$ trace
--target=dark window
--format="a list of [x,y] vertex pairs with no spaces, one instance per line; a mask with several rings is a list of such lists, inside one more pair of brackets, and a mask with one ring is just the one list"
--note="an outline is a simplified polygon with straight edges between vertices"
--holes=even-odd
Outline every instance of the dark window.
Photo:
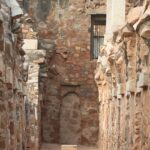
[[99,54],[99,50],[100,48],[104,43],[104,38],[106,23],[106,15],[104,14],[100,14],[102,15],[92,15],[91,18],[91,58],[93,59],[97,59]]

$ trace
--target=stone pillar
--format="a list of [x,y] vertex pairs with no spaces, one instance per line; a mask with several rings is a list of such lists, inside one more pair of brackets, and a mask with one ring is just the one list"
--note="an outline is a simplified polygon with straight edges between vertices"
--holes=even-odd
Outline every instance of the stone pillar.
[[121,27],[122,27],[122,26],[125,22],[125,0],[112,0],[112,6],[111,19],[112,31],[114,31]]
[[[23,62],[24,52],[21,48],[22,42],[22,37],[21,24],[20,20],[22,15],[22,11],[18,4],[16,0],[8,1],[10,0],[1,0],[0,3],[0,59],[0,149],[5,150],[11,150],[16,149],[23,150],[25,149],[25,145],[26,135],[25,128],[24,98],[25,93],[24,90],[23,91],[25,83],[26,84],[22,79],[22,73],[23,67],[22,69]],[[17,11],[16,8],[14,10],[14,3],[17,7]],[[17,24],[17,29],[16,27]],[[12,36],[7,36],[10,35]]]
[[40,124],[40,116],[39,112],[40,108],[39,95],[39,64],[44,63],[44,59],[45,55],[46,54],[44,50],[37,50],[37,46],[38,42],[37,39],[27,39],[23,42],[25,43],[24,48],[26,53],[26,57],[25,68],[28,68],[28,77],[27,86],[28,108],[29,106],[28,111],[29,116],[28,121],[29,122],[27,127],[28,135],[28,141],[27,145],[30,150],[38,150],[40,146],[39,145],[40,141],[39,140],[40,128],[39,124]]
[[111,19],[112,7],[112,2],[111,1],[113,0],[107,0],[107,10],[106,23],[106,29],[105,42],[111,37],[112,37],[112,29],[111,28],[112,24],[111,21],[112,23]]
[[125,22],[125,0],[107,0],[107,17],[106,32],[105,41],[108,41],[112,36],[114,31],[115,31],[122,26]]

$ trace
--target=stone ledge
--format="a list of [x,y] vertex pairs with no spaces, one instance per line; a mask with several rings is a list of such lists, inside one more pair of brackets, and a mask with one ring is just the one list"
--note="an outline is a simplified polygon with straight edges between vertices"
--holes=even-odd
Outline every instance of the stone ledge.
[[62,145],[61,148],[61,150],[77,150],[77,145]]
[[80,86],[80,83],[76,82],[68,82],[62,81],[61,84],[63,86]]
[[85,12],[89,15],[100,14],[104,14],[105,16],[106,12],[104,9],[103,11],[100,9],[90,9]]

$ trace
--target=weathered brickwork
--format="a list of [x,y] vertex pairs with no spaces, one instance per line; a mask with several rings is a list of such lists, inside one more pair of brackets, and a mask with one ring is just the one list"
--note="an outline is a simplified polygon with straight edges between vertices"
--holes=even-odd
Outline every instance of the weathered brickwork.
[[[44,63],[45,56],[45,52],[42,50],[35,51],[37,50],[37,44],[36,33],[32,31],[31,24],[31,19],[27,15],[23,16],[23,13],[21,9],[16,0],[10,0],[2,1],[0,3],[0,66],[0,150],[23,150],[27,149],[34,150],[38,150],[40,143],[40,111],[38,87],[39,68],[39,64]],[[26,51],[26,54],[23,49],[23,47]],[[29,40],[30,37],[33,40]]]
[[40,49],[39,51],[38,46],[38,44],[37,33],[33,31],[33,22],[31,18],[27,15],[25,15],[24,18],[24,23],[22,26],[22,30],[24,41],[23,49],[24,49],[26,54],[25,57],[24,70],[26,70],[26,72],[24,72],[24,75],[27,82],[27,89],[26,93],[27,97],[26,105],[27,123],[26,129],[27,135],[27,145],[28,149],[33,150],[37,150],[40,148],[41,144],[41,99],[42,101],[41,96],[39,93],[40,81],[39,83],[40,70],[40,66],[45,64],[45,60],[46,54],[45,50]]
[[[106,14],[106,0],[41,0],[18,0],[22,10],[16,0],[0,0],[0,150],[39,150],[43,142],[48,144],[43,145],[42,149],[53,149],[53,146],[60,149],[86,149],[79,145],[96,145],[98,141],[100,150],[150,150],[150,103],[149,99],[150,95],[150,28],[150,0],[145,0],[107,0],[107,23],[106,30],[105,45],[100,48],[98,60],[91,60],[90,52],[91,16],[93,14]],[[22,8],[27,14],[23,15]],[[117,1],[117,5],[113,3]],[[97,83],[97,88],[95,82]]]
[[146,150],[150,149],[150,145],[149,126],[150,118],[148,117],[150,112],[149,94],[150,94],[149,86],[150,82],[149,65],[149,35],[150,31],[149,26],[149,19],[148,21],[150,3],[146,0],[142,8],[141,14],[139,8],[135,7],[130,9],[127,19],[126,25],[120,29],[114,32],[113,37],[100,51],[100,55],[98,61],[98,67],[96,71],[95,79],[97,83],[99,92],[99,114],[100,126],[99,142],[100,150],[125,150],[123,149],[142,150],[140,149]]
[[0,3],[0,149],[3,150],[21,150],[25,149],[26,145],[26,134],[25,130],[26,126],[25,127],[26,121],[25,116],[25,109],[24,105],[25,101],[24,97],[25,95],[25,90],[26,82],[24,82],[23,77],[23,72],[24,52],[21,48],[22,44],[22,33],[20,29],[20,19],[19,19],[23,13],[18,4],[13,0],[11,5],[8,1],[5,1],[1,0]]
[[98,106],[97,91],[94,80],[94,71],[96,63],[90,60],[90,34],[88,30],[90,23],[90,15],[86,16],[85,1],[71,1],[64,9],[59,7],[56,3],[52,4],[52,9],[47,17],[47,22],[40,22],[38,29],[39,30],[38,34],[40,38],[40,42],[39,47],[47,50],[47,68],[48,76],[43,85],[44,90],[45,94],[43,99],[42,114],[42,141],[51,143],[72,144],[81,144],[96,145],[98,138]]
[[28,135],[28,141],[27,145],[29,146],[30,150],[38,150],[38,149],[40,146],[40,142],[41,132],[40,134],[41,127],[40,123],[41,121],[40,112],[41,114],[39,91],[39,68],[40,68],[39,64],[44,63],[45,53],[45,51],[44,50],[40,50],[34,49],[36,50],[27,49],[29,50],[25,49],[27,57],[28,55],[29,69],[28,73],[27,90],[27,95],[28,99],[27,103],[28,111],[28,123],[27,127]]
[[99,1],[88,1],[86,2],[82,0],[72,1],[67,0],[63,1],[43,0],[45,1],[28,1],[25,6],[30,15],[35,22],[35,28],[38,32],[39,42],[38,49],[46,49],[46,65],[41,63],[40,70],[40,98],[42,99],[41,104],[41,113],[42,141],[51,143],[74,144],[79,144],[96,145],[98,138],[98,105],[97,90],[94,79],[94,72],[96,64],[96,60],[90,60],[90,20],[91,16],[90,13],[100,12],[105,13],[106,9],[106,5],[105,1],[97,2]]

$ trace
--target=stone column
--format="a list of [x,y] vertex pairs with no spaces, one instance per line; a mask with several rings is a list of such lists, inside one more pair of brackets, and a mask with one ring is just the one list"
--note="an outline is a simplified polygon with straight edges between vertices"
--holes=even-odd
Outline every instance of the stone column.
[[111,30],[112,22],[111,24],[112,20],[111,22],[112,7],[112,0],[107,0],[107,10],[106,23],[106,30],[105,39],[105,43],[111,36],[112,38],[112,28]]
[[122,26],[125,22],[125,0],[107,0],[107,17],[106,30],[105,41],[108,41],[112,36],[114,31],[115,31]]
[[[44,50],[37,50],[37,47],[38,43],[37,39],[25,39],[24,42],[25,43],[23,47],[25,49],[26,55],[26,62],[24,63],[25,69],[28,73],[27,89],[28,105],[28,114],[30,114],[28,120],[29,123],[27,128],[28,130],[28,142],[27,144],[30,149],[31,150],[38,150],[40,146],[39,145],[40,141],[39,140],[40,128],[39,123],[40,125],[40,116],[39,112],[40,108],[39,95],[39,64],[44,63],[45,57],[46,54]],[[27,70],[28,67],[28,72]]]

